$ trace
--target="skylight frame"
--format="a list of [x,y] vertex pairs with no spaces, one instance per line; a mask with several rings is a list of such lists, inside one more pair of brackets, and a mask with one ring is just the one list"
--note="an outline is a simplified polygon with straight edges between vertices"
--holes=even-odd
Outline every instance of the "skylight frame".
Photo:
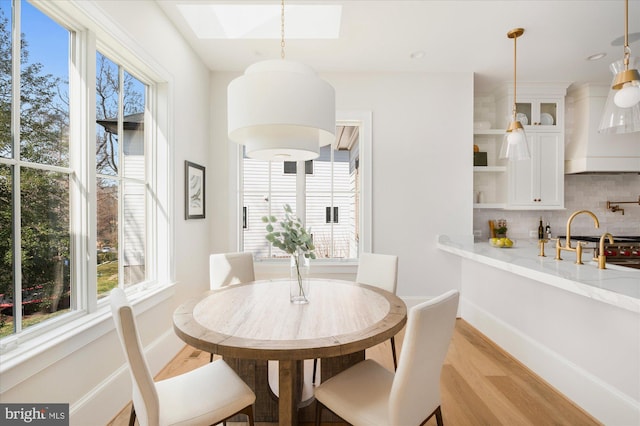
[[[196,37],[200,39],[252,39],[261,40],[281,38],[281,4],[223,3],[214,4],[178,4],[177,8]],[[318,40],[339,38],[342,9],[342,5],[285,5],[285,36],[287,40],[299,39]]]

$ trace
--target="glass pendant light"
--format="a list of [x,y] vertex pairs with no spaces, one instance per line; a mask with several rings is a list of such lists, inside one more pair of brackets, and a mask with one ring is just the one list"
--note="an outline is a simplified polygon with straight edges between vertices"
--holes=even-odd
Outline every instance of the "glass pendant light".
[[631,56],[628,38],[628,0],[625,0],[625,23],[624,46],[624,58],[609,65],[614,76],[599,128],[600,133],[618,134],[636,132],[640,131],[640,74],[638,70],[638,59]]
[[248,157],[267,161],[307,161],[318,157],[320,147],[335,142],[335,92],[332,86],[319,78],[312,68],[302,63],[285,60],[284,49],[284,0],[281,3],[281,59],[261,61],[248,67],[243,75],[229,83],[227,96],[228,108],[228,135],[229,139],[245,146],[245,152]]
[[529,150],[525,132],[521,122],[517,119],[516,112],[516,51],[517,53],[516,42],[517,38],[524,33],[524,28],[516,28],[507,33],[508,38],[514,39],[514,86],[513,95],[512,118],[507,129],[501,148],[499,157],[502,159],[515,160],[524,160],[530,158]]

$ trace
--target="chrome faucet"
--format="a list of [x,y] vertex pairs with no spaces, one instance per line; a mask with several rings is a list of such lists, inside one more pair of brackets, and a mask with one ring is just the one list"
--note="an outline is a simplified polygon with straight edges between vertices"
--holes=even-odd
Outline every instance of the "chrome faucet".
[[604,253],[604,242],[606,237],[608,237],[609,242],[613,245],[614,241],[612,234],[608,233],[605,233],[601,236],[599,244],[598,267],[600,269],[606,269],[606,256]]
[[581,259],[582,257],[582,242],[578,241],[575,248],[571,247],[571,234],[570,230],[573,219],[578,215],[584,213],[589,215],[594,219],[595,228],[599,228],[599,222],[595,214],[590,211],[586,210],[581,210],[573,213],[569,218],[567,222],[566,231],[566,237],[565,246],[563,247],[560,242],[559,237],[556,241],[556,255],[555,260],[562,260],[561,255],[561,250],[576,252],[576,264],[583,264]]

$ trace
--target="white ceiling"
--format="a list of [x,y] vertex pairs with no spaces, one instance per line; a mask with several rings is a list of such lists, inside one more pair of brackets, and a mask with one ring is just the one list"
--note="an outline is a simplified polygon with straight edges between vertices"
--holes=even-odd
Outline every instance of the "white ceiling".
[[[317,72],[344,71],[475,72],[476,92],[486,92],[499,83],[513,81],[513,40],[507,38],[506,33],[515,26],[525,28],[525,34],[517,40],[517,82],[610,82],[612,77],[608,64],[623,57],[621,38],[624,33],[624,0],[509,0],[495,1],[369,0],[315,1],[287,0],[284,4],[339,4],[343,6],[340,38],[336,40],[286,40],[286,59],[303,62],[315,68]],[[176,6],[180,4],[229,2],[214,0],[155,0],[212,71],[242,71],[254,61],[280,58],[280,40],[199,40],[187,25]],[[629,33],[640,33],[640,0],[629,0]],[[640,40],[630,43],[632,55],[640,57]],[[586,57],[600,52],[608,54],[604,59],[587,62]],[[411,52],[424,51],[425,57],[411,60]],[[245,3],[280,3],[259,0]],[[616,38],[619,45],[611,45]]]

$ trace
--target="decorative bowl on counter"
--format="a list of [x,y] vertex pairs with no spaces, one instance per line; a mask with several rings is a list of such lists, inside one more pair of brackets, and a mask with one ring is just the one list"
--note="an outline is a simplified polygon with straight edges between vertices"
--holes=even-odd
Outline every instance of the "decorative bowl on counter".
[[515,245],[515,241],[509,238],[505,237],[500,237],[502,238],[490,238],[489,240],[489,244],[494,247],[499,248],[511,248]]

